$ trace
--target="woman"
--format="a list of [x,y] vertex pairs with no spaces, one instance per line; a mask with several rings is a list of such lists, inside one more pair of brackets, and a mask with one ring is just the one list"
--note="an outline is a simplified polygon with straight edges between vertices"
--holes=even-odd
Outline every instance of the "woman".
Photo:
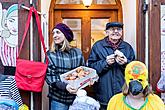
[[76,48],[72,48],[69,44],[73,39],[73,32],[66,24],[60,23],[56,25],[53,30],[53,38],[54,40],[50,49],[47,53],[49,61],[49,63],[47,71],[46,81],[49,86],[49,92],[48,96],[50,100],[49,101],[49,106],[50,110],[68,110],[70,103],[71,105],[75,98],[75,93],[77,92],[77,88],[74,88],[70,85],[65,83],[60,80],[60,75],[65,73],[79,66],[84,65],[84,58],[80,49]]
[[155,94],[153,94],[149,86],[148,81],[148,71],[146,67],[142,62],[137,61],[133,61],[127,65],[125,71],[125,80],[126,82],[124,86],[123,87],[123,93],[118,94],[112,97],[108,104],[107,110],[165,110],[165,108],[162,100]]

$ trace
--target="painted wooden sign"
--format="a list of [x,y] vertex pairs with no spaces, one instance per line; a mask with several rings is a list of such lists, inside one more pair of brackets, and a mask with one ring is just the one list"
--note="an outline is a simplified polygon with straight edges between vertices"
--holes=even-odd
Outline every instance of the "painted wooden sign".
[[16,59],[18,52],[18,4],[13,4],[11,5],[7,8],[3,8],[3,3],[0,3],[0,58],[3,65],[4,66],[11,66],[15,67],[16,65]]

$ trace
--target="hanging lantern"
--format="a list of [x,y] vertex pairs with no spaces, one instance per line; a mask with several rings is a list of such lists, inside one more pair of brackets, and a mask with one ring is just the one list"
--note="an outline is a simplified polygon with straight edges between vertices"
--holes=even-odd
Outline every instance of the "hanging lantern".
[[81,0],[83,1],[83,5],[88,8],[90,6],[91,6],[93,0]]

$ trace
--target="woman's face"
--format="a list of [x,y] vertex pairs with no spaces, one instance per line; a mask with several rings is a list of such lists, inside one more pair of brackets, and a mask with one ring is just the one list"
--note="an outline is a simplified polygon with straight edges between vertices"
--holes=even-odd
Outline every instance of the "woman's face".
[[108,37],[109,35],[109,40],[113,43],[117,43],[122,36],[122,28],[118,27],[112,27],[107,30],[106,30]]
[[7,20],[7,26],[9,30],[12,35],[18,35],[18,16],[13,15],[12,17],[12,15],[8,17]]
[[53,31],[53,36],[55,44],[60,44],[64,41],[65,37],[63,33],[58,29],[55,28]]

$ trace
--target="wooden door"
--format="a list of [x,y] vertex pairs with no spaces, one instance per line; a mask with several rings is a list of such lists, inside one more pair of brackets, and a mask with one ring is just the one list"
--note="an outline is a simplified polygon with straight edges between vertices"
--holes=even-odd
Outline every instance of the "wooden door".
[[[116,4],[96,4],[91,6],[87,8],[85,7],[81,4],[56,4],[56,0],[52,0],[51,3],[49,11],[49,43],[50,45],[53,40],[52,37],[52,31],[53,27],[58,23],[63,22],[70,26],[76,38],[75,41],[77,45],[75,46],[81,49],[85,58],[86,61],[88,57],[92,46],[96,41],[105,37],[104,33],[106,23],[112,21],[117,21],[122,22],[122,7],[120,1],[121,0],[116,0]],[[94,92],[92,88],[86,87],[88,88],[84,88],[88,91],[89,95],[88,93],[89,96],[94,96]],[[77,22],[77,28],[75,25],[75,27],[69,22]],[[100,24],[102,25],[101,28],[97,28],[95,27],[100,26]],[[99,25],[95,25],[96,24],[97,24]],[[77,32],[78,34],[75,33]]]
[[[49,15],[50,15],[49,20],[49,34],[50,38],[49,41],[51,44],[52,40],[52,30],[55,25],[60,22],[63,22],[69,25],[70,26],[67,22],[68,21],[73,21],[77,19],[80,23],[80,27],[79,25],[80,30],[80,34],[79,39],[81,41],[77,41],[75,42],[79,42],[80,46],[78,46],[82,51],[86,61],[88,57],[92,46],[94,42],[105,37],[105,35],[100,36],[100,38],[96,38],[97,37],[95,36],[91,37],[92,31],[92,26],[94,25],[92,21],[97,20],[102,20],[107,22],[104,22],[104,29],[101,30],[104,31],[105,29],[105,24],[108,22],[113,21],[117,21],[122,22],[122,11],[120,2],[116,2],[118,3],[116,5],[106,4],[98,5],[94,5],[88,8],[87,8],[82,5],[76,5],[70,4],[60,5],[62,4],[52,5],[50,6],[50,10]],[[95,38],[97,39],[93,42],[92,44],[91,39]],[[55,4],[52,0],[52,2],[51,4]],[[76,38],[75,40],[77,40]]]
[[[80,25],[81,35],[79,36],[81,41],[76,41],[79,39],[75,39],[76,42],[81,42],[81,46],[76,45],[76,47],[82,48],[81,49],[85,58],[86,59],[87,59],[91,48],[91,31],[92,19],[108,19],[105,21],[117,21],[117,11],[113,10],[103,11],[104,10],[98,11],[91,10],[86,11],[80,10],[55,10],[54,14],[56,14],[54,15],[59,17],[57,18],[55,18],[55,24],[61,22],[65,22],[67,25],[67,21],[71,22],[71,20],[73,21],[77,19],[78,21],[79,19],[81,23]],[[104,37],[106,36],[100,36],[100,39]],[[101,30],[104,31],[104,30],[105,29]],[[68,24],[69,26],[69,23]]]

